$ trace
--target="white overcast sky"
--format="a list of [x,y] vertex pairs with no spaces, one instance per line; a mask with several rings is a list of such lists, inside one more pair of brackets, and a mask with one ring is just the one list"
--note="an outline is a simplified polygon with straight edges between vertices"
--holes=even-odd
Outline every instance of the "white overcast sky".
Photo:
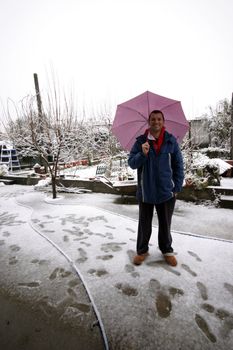
[[187,118],[192,118],[206,112],[209,105],[214,105],[223,98],[231,99],[233,87],[233,0],[227,0],[23,0],[0,0],[0,97],[3,102],[9,97],[15,101],[20,100],[29,93],[34,93],[33,73],[38,73],[41,91],[47,88],[47,74],[53,69],[58,77],[62,88],[72,88],[80,102],[88,104],[116,104],[129,99],[147,90],[181,101]]

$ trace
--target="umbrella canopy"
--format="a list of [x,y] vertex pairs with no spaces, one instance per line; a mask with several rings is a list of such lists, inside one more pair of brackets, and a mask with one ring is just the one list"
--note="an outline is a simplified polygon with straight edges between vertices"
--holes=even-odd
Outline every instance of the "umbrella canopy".
[[117,138],[124,149],[130,150],[139,135],[143,134],[148,127],[148,117],[153,110],[159,110],[163,112],[165,120],[165,127],[167,131],[171,133],[176,137],[178,142],[181,142],[189,127],[189,124],[184,114],[180,101],[175,100],[152,93],[152,92],[147,91],[119,105],[118,104],[112,128],[112,132]]

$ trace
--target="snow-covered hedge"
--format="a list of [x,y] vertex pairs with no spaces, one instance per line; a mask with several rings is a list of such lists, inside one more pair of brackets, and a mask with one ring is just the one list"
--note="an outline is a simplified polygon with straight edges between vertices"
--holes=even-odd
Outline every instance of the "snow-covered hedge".
[[220,158],[229,159],[230,155],[230,150],[225,148],[213,147],[207,147],[209,148],[204,148],[200,149],[200,151],[203,155],[204,154],[210,158]]

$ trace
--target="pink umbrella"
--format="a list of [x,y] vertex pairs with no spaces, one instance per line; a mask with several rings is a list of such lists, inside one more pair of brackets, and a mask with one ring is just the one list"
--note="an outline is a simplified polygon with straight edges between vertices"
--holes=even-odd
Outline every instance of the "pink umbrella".
[[148,91],[147,91],[142,94],[137,96],[136,97],[118,105],[117,108],[116,113],[112,127],[112,132],[117,138],[124,149],[130,150],[139,135],[143,134],[148,127],[148,118],[150,113],[154,110],[159,110],[163,112],[165,119],[165,127],[167,131],[171,133],[176,137],[178,142],[181,142],[189,128],[189,124],[184,114],[180,101],[175,100],[158,95]]

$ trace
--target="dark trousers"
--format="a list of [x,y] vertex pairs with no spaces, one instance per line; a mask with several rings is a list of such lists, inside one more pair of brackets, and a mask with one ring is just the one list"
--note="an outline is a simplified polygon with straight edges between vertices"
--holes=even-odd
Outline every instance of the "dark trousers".
[[172,243],[172,238],[170,230],[171,226],[171,221],[176,199],[175,196],[167,201],[159,204],[154,204],[139,202],[139,221],[138,226],[137,249],[137,254],[141,254],[146,253],[149,249],[149,241],[151,236],[152,230],[152,223],[154,208],[155,206],[157,214],[159,227],[158,228],[158,242],[159,248],[163,254],[173,252]]

